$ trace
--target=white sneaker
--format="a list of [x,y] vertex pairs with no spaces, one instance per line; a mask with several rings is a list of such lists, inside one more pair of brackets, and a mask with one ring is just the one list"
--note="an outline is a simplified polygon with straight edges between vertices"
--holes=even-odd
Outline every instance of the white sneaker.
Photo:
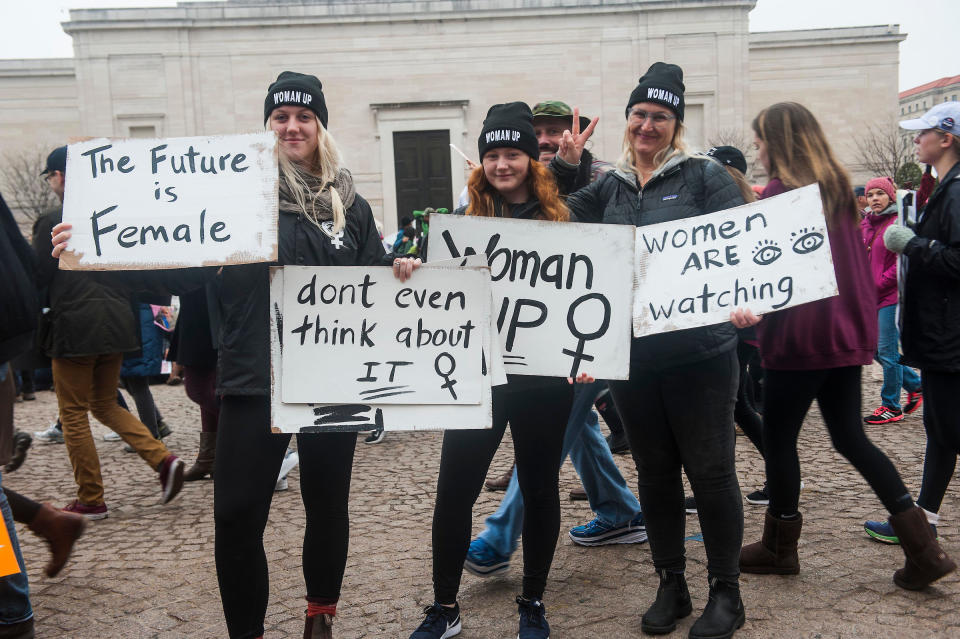
[[109,431],[102,436],[103,441],[109,442],[120,441],[122,439],[120,435],[113,431]]
[[299,457],[297,452],[288,448],[282,463],[279,473],[275,488],[276,491],[286,490],[288,487],[286,477],[293,468],[296,467],[299,461]]
[[37,441],[47,444],[56,443],[64,444],[64,437],[62,431],[56,428],[56,422],[51,422],[50,426],[45,430],[35,432],[34,435]]
[[275,492],[284,491],[288,490],[289,486],[288,487],[288,482],[286,478],[279,478],[275,486]]

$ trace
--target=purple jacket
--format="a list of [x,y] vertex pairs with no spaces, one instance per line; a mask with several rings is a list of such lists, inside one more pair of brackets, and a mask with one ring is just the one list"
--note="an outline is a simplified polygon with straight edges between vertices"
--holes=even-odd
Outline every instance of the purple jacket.
[[[870,364],[876,351],[878,328],[876,310],[876,296],[860,234],[853,219],[845,219],[828,232],[839,295],[766,314],[757,327],[762,367],[773,370],[816,370]],[[779,179],[774,178],[765,189],[760,199],[783,193],[788,190]]]
[[896,223],[897,215],[896,205],[893,204],[879,214],[867,214],[861,222],[861,228],[863,241],[867,249],[869,267],[876,288],[878,300],[877,309],[896,304],[898,300],[897,277],[897,256],[885,247],[882,236],[887,227],[892,223]]

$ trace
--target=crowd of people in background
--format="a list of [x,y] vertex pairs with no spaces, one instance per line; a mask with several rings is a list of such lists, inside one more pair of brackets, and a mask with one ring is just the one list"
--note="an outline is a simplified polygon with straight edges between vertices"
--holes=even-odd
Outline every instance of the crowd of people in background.
[[[464,191],[453,215],[642,226],[717,212],[816,183],[820,189],[839,295],[760,316],[738,307],[724,323],[631,339],[629,379],[616,381],[509,375],[507,384],[493,388],[492,429],[444,432],[432,525],[432,600],[410,639],[449,639],[471,623],[457,601],[463,569],[485,577],[505,571],[520,540],[523,545],[523,581],[517,599],[518,639],[549,639],[545,599],[560,526],[559,471],[570,455],[595,518],[567,532],[578,546],[648,543],[659,584],[656,593],[636,593],[644,634],[667,634],[694,610],[685,573],[685,513],[698,516],[707,558],[707,604],[688,632],[692,639],[730,638],[745,623],[747,607],[739,588],[740,573],[792,575],[800,573],[801,479],[796,442],[815,399],[834,446],[865,478],[889,516],[863,525],[870,538],[902,547],[906,563],[892,575],[898,587],[918,591],[957,568],[937,540],[938,513],[960,454],[960,421],[949,400],[960,393],[960,106],[947,102],[900,126],[914,131],[918,160],[932,168],[913,200],[915,222],[906,223],[892,177],[878,175],[856,190],[813,114],[800,103],[776,103],[752,120],[756,161],[767,183],[750,185],[744,149],[725,146],[696,154],[686,139],[683,69],[675,64],[655,62],[630,92],[625,103],[622,150],[613,161],[598,160],[587,148],[598,123],[558,99],[490,105]],[[0,504],[21,571],[0,579],[0,638],[35,636],[27,579],[13,521],[21,522],[50,545],[49,577],[61,571],[88,523],[110,514],[88,416],[93,415],[156,473],[161,504],[175,499],[186,482],[214,479],[215,561],[227,631],[231,638],[263,638],[268,597],[268,560],[262,544],[273,492],[287,488],[286,475],[299,462],[306,519],[302,556],[305,593],[304,639],[332,639],[350,538],[348,512],[355,432],[298,434],[295,452],[288,435],[271,434],[267,264],[93,274],[57,268],[72,233],[59,207],[38,219],[29,245],[0,197],[0,461],[6,474],[22,466],[32,437],[14,429],[14,403],[36,399],[36,371],[49,367],[59,415],[35,440],[65,446],[77,487],[76,498],[57,509],[4,488]],[[284,70],[267,89],[263,123],[279,139],[279,265],[390,266],[399,281],[409,279],[428,256],[430,216],[449,212],[431,207],[402,216],[396,236],[386,238],[344,164],[333,136],[321,81],[312,75]],[[188,397],[199,406],[198,450],[190,468],[163,443],[170,431],[149,389],[164,357],[176,364]],[[922,409],[927,438],[920,493],[915,501],[890,459],[869,440],[864,427],[893,425]],[[735,426],[747,436],[765,463],[766,484],[746,495],[746,502],[767,507],[760,540],[744,545],[743,498],[736,474]],[[486,481],[488,488],[506,490],[504,501],[472,541],[473,507]],[[861,404],[862,367],[875,359],[884,373],[878,407],[864,415]],[[51,151],[42,177],[62,203],[66,186],[66,146]],[[509,423],[516,463],[502,479],[485,477]],[[630,451],[639,477],[635,496],[612,455]],[[137,415],[126,409],[120,386],[133,397]],[[367,435],[366,443],[383,442],[383,430]],[[170,313],[171,295],[179,295],[179,314]],[[597,411],[612,430],[604,440]],[[694,494],[684,493],[684,472]]]

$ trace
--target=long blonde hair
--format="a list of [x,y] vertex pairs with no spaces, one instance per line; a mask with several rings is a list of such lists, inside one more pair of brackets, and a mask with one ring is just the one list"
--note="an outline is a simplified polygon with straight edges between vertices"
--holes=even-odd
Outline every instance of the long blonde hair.
[[761,111],[752,122],[752,128],[757,137],[765,143],[770,177],[777,178],[790,190],[818,182],[824,207],[824,213],[829,229],[845,218],[851,221],[859,221],[859,214],[848,174],[837,160],[817,120],[807,108],[796,102],[784,102],[775,104]]
[[[669,145],[657,153],[654,157],[654,165],[658,169],[676,155],[686,154],[688,150],[684,139],[685,127],[682,121],[677,118],[673,137]],[[636,164],[637,159],[629,138],[629,124],[624,131],[622,146],[622,152],[615,164],[616,168],[627,174],[637,175]]]
[[[345,227],[345,209],[340,195],[334,186],[334,182],[341,169],[341,155],[337,144],[333,137],[317,118],[318,135],[318,145],[308,171],[320,180],[330,192],[333,215],[333,233],[339,233]],[[305,170],[281,153],[279,157],[279,172],[290,186],[296,204],[308,220],[319,227],[316,202],[320,193],[313,190],[304,179],[303,174]]]

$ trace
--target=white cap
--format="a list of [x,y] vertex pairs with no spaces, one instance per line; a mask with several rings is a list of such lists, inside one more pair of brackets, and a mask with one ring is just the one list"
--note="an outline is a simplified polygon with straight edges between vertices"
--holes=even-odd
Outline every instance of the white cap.
[[911,130],[939,129],[945,132],[960,136],[960,102],[954,101],[948,101],[936,105],[919,118],[900,122],[899,126],[904,129]]

